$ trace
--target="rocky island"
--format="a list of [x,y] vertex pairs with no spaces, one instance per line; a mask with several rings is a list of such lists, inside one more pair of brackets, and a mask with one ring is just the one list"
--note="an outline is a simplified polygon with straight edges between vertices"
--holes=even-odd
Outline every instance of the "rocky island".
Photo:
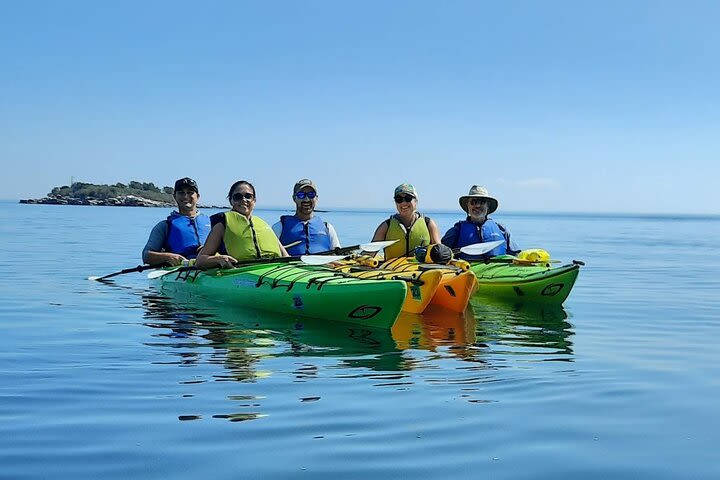
[[173,187],[166,186],[161,189],[155,186],[152,182],[148,183],[133,181],[126,185],[119,182],[113,185],[100,185],[89,183],[75,182],[68,186],[55,187],[45,197],[38,199],[22,199],[19,203],[28,204],[80,205],[99,206],[169,207],[173,209],[176,205],[173,196]]

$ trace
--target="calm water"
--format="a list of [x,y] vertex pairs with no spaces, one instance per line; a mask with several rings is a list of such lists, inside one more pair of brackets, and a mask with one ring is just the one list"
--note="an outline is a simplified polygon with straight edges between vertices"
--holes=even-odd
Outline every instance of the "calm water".
[[[720,478],[720,294],[720,218],[499,215],[523,248],[546,247],[555,258],[587,262],[563,310],[512,309],[475,304],[473,312],[463,317],[434,312],[423,317],[404,316],[389,333],[237,310],[210,303],[185,304],[161,297],[142,274],[119,276],[111,286],[85,279],[136,265],[150,227],[166,212],[156,209],[40,206],[0,203],[0,226],[3,236],[0,320],[0,478],[234,478],[584,478]],[[323,216],[334,224],[345,245],[368,240],[384,212],[331,212]],[[435,214],[442,231],[449,227],[458,215]],[[280,212],[257,211],[266,220],[274,220]]]

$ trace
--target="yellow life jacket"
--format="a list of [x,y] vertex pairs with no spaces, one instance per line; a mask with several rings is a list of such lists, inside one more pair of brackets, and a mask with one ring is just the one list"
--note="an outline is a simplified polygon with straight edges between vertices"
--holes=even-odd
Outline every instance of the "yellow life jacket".
[[269,225],[260,218],[255,216],[250,219],[234,211],[227,211],[225,215],[226,225],[223,240],[227,253],[239,261],[262,258],[272,258],[281,256],[277,238]]
[[406,228],[394,215],[390,217],[388,229],[384,240],[399,240],[398,242],[384,249],[385,260],[405,256],[413,255],[414,249],[419,246],[426,246],[430,244],[430,234],[427,225],[426,219],[422,214],[418,214],[418,216],[408,232]]

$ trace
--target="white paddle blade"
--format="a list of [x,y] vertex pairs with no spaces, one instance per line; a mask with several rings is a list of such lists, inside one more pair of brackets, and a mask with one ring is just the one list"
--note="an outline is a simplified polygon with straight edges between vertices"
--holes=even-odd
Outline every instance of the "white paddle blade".
[[334,256],[330,255],[304,255],[300,257],[301,262],[308,265],[322,265],[342,260],[347,256],[337,255]]
[[172,269],[170,270],[155,270],[148,273],[147,278],[150,279],[155,279],[174,272],[178,269]]
[[370,252],[376,252],[389,246],[397,242],[399,240],[390,240],[386,241],[380,241],[363,244],[359,245],[360,250]]
[[474,244],[463,247],[460,250],[462,253],[470,255],[482,255],[489,252],[505,242],[505,240],[499,240],[497,241],[478,243]]

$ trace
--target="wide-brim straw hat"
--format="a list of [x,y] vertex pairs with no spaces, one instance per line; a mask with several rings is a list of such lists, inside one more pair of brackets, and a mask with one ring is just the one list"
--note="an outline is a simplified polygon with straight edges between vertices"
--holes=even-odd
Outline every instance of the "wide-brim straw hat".
[[462,209],[466,212],[468,212],[468,203],[469,199],[474,198],[483,198],[487,200],[488,204],[488,215],[496,211],[499,205],[498,200],[491,196],[489,194],[486,188],[478,185],[473,185],[470,189],[468,195],[461,196],[459,199],[459,203]]

